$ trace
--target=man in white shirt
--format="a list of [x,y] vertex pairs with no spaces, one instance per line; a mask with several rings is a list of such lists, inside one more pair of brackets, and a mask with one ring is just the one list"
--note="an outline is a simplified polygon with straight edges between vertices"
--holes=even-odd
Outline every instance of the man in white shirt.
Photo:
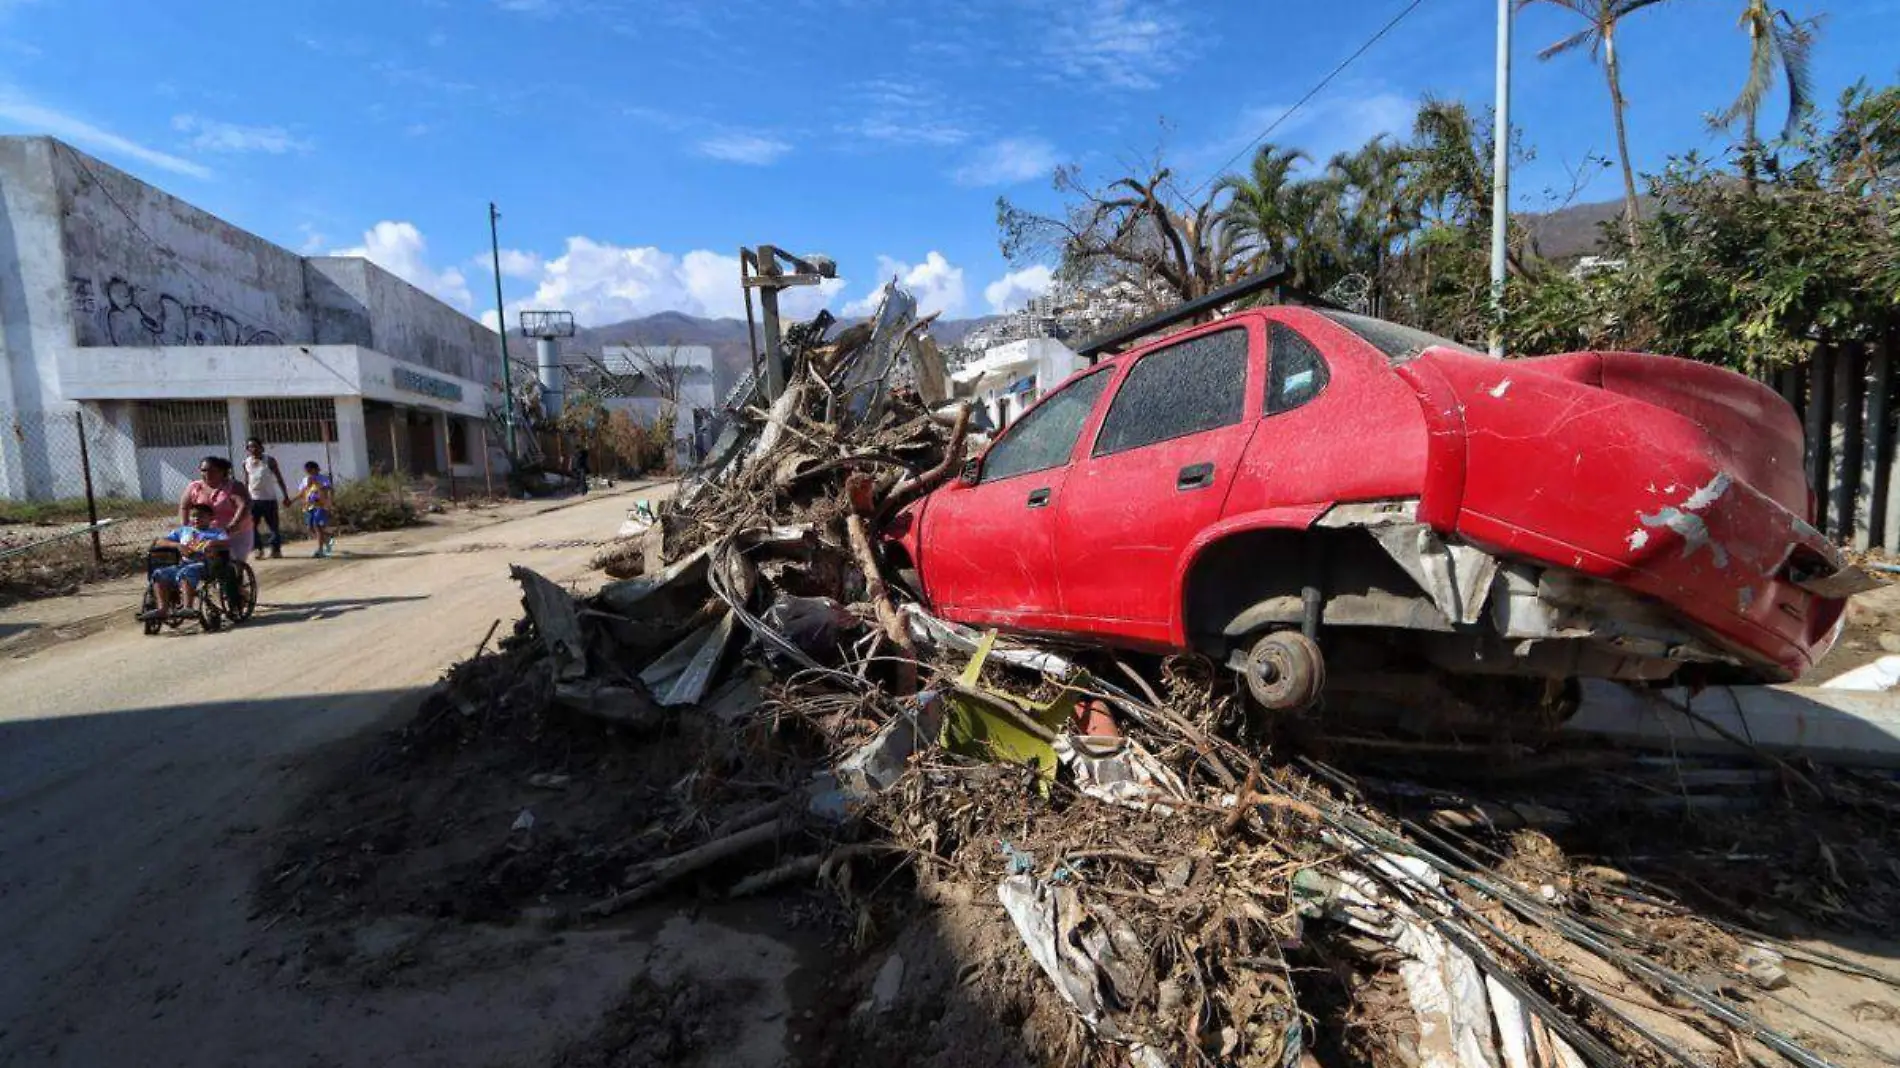
[[266,453],[263,442],[259,438],[253,437],[246,442],[246,455],[243,461],[243,479],[252,499],[251,510],[255,530],[259,533],[258,547],[263,549],[262,527],[267,524],[270,530],[269,556],[274,559],[281,558],[280,501],[289,497],[290,493],[282,477],[277,461]]

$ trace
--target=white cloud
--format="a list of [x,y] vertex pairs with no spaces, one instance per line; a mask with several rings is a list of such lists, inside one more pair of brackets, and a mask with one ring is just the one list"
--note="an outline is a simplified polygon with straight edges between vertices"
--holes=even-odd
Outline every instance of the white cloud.
[[328,236],[316,230],[313,224],[307,222],[299,224],[298,230],[305,236],[300,245],[300,251],[305,255],[316,255],[329,244]]
[[1053,272],[1048,266],[1035,265],[1009,273],[984,288],[984,297],[993,315],[1019,310],[1031,299],[1046,294],[1053,286]]
[[[537,279],[543,270],[544,262],[539,253],[514,249],[501,249],[499,256],[501,274],[506,278]],[[470,265],[476,269],[484,272],[493,271],[492,256],[478,255],[471,259]]]
[[728,132],[703,139],[696,144],[696,150],[704,156],[725,161],[757,166],[771,165],[792,149],[790,144],[772,137],[738,132]]
[[427,45],[432,48],[440,48],[446,46],[449,42],[449,36],[445,31],[437,30],[432,32],[427,36],[426,41]]
[[940,312],[949,317],[957,317],[965,308],[965,289],[962,268],[951,265],[939,251],[928,252],[923,263],[913,265],[879,255],[877,277],[870,292],[865,296],[846,305],[842,313],[847,317],[868,315],[875,312],[884,285],[894,277],[902,287],[908,289],[918,302],[919,315]]
[[414,224],[406,221],[381,221],[364,234],[362,246],[332,251],[332,255],[363,257],[416,286],[465,311],[471,309],[473,302],[466,278],[460,268],[450,267],[438,270],[428,263],[426,240]]
[[976,187],[1012,185],[1036,179],[1052,171],[1058,163],[1056,150],[1049,142],[1035,137],[1001,139],[978,151],[952,175],[957,184]]
[[[667,311],[717,318],[738,318],[744,315],[737,257],[700,249],[677,255],[651,246],[627,247],[577,236],[568,238],[563,254],[542,264],[537,288],[523,306],[572,311],[581,326],[598,326]],[[793,288],[784,293],[780,307],[786,316],[799,319],[814,314],[846,284],[840,280],[830,280],[818,286]]]
[[1161,76],[1171,72],[1180,63],[1187,40],[1186,27],[1171,4],[1154,0],[1061,0],[1053,7],[1054,23],[1040,38],[1053,71],[1063,76],[1107,87],[1142,90],[1157,88]]
[[0,119],[28,128],[20,132],[50,135],[105,154],[127,157],[171,172],[201,179],[211,179],[212,171],[201,164],[150,148],[73,116],[28,100],[11,88],[0,86]]
[[291,152],[308,153],[314,146],[309,140],[297,138],[284,128],[275,126],[248,126],[213,120],[190,114],[175,115],[172,121],[173,128],[181,133],[194,134],[190,142],[192,147],[207,151],[241,153],[256,152],[279,155]]
[[961,144],[969,139],[968,124],[959,117],[955,106],[934,89],[921,84],[891,80],[874,80],[855,87],[851,94],[862,112],[862,117],[840,125],[839,131],[844,134],[889,145],[924,145],[947,146]]

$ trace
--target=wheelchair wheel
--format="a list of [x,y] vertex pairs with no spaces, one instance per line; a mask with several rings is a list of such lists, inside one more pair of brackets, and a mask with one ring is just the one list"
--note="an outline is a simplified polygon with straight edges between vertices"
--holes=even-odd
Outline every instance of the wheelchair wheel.
[[231,569],[235,571],[224,601],[224,613],[232,619],[232,623],[242,623],[257,611],[257,574],[248,561],[240,561]]
[[153,618],[149,615],[158,609],[158,600],[156,590],[149,582],[143,596],[140,612],[144,635],[155,636],[159,634],[163,626],[163,621],[157,618]]
[[208,633],[219,631],[223,627],[224,615],[216,605],[207,601],[200,606],[200,621],[203,630]]

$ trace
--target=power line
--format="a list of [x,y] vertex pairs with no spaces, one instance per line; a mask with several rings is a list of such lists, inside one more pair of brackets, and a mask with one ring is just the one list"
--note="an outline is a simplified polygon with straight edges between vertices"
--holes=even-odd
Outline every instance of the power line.
[[1336,66],[1246,145],[1218,168],[1189,194],[1190,199],[1197,195],[1236,162],[1250,152],[1324,89],[1342,72],[1375,45],[1405,18],[1423,4],[1424,0],[1411,0],[1408,4]]

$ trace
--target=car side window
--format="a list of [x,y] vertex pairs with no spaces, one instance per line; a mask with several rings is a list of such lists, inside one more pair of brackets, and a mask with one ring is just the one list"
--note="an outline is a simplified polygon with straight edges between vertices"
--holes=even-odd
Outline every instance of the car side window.
[[1248,331],[1243,327],[1199,336],[1147,354],[1136,363],[1115,396],[1091,454],[1100,457],[1240,422],[1244,411],[1248,365]]
[[1316,347],[1298,332],[1282,323],[1269,323],[1269,364],[1268,387],[1265,410],[1269,415],[1292,410],[1310,401],[1322,391],[1329,379],[1328,366]]
[[981,479],[983,483],[1060,466],[1067,462],[1080,433],[1110,377],[1109,368],[1103,368],[1062,388],[1010,426],[984,457]]

